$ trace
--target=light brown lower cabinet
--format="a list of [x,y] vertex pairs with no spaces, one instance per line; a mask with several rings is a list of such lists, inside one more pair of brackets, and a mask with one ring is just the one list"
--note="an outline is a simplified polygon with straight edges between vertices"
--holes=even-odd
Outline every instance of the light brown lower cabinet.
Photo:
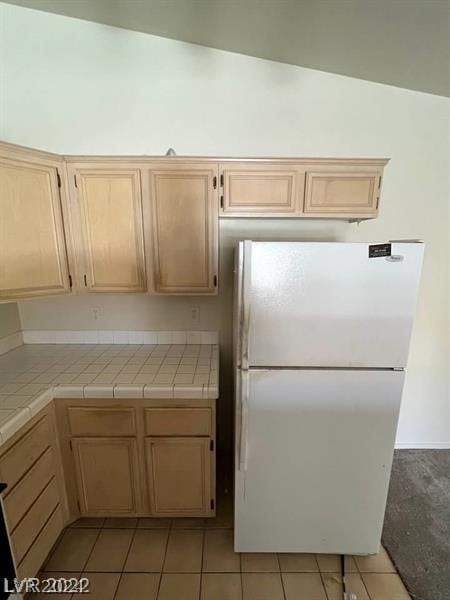
[[71,442],[73,451],[80,508],[81,513],[90,515],[106,516],[112,514],[133,515],[139,512],[139,488],[137,446],[136,440],[132,438],[115,438],[89,437],[85,438],[73,438]]
[[19,578],[35,577],[67,524],[81,516],[98,516],[211,517],[215,515],[215,400],[170,400],[58,399],[51,403],[0,447],[0,480],[6,482],[8,487],[4,495],[5,516]]
[[88,401],[80,399],[57,399],[56,407],[66,483],[71,513],[92,517],[100,516],[121,517],[151,516],[172,517],[206,517],[215,515],[215,401],[207,399],[193,400],[163,400],[153,399],[127,400],[99,399]]
[[162,437],[160,438],[147,438],[145,443],[148,474],[148,487],[151,500],[152,514],[159,516],[204,516],[210,513],[214,507],[214,502],[211,498],[210,475],[211,469],[210,465],[211,443],[208,438],[196,438]]

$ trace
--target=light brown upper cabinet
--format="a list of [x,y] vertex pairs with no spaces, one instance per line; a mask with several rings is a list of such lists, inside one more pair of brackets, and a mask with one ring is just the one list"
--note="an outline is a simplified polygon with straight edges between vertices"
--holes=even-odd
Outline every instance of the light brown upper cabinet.
[[363,219],[377,217],[383,169],[388,160],[382,159],[281,159],[274,161],[259,159],[246,162],[223,161],[219,166],[220,178],[220,217],[249,217]]
[[64,171],[62,162],[44,153],[34,152],[0,144],[0,301],[36,296],[66,293],[70,291],[68,264],[64,236],[60,190],[61,183]]
[[304,180],[304,173],[293,165],[285,165],[281,162],[254,163],[232,162],[219,164],[221,189],[220,196],[221,216],[253,216],[282,217],[293,216],[300,211]]
[[149,253],[152,257],[148,264],[149,278],[152,282],[154,292],[166,294],[217,294],[218,258],[217,238],[218,234],[218,179],[217,164],[191,164],[178,162],[171,167],[158,166],[148,171],[149,201],[145,234],[149,233]]
[[136,292],[145,291],[146,287],[143,236],[142,201],[140,173],[139,169],[125,169],[120,164],[112,167],[69,166],[69,177],[74,203],[78,208],[78,254],[79,258],[78,275],[79,286],[94,292]]
[[311,169],[306,171],[306,176],[304,212],[309,215],[319,216],[324,215],[332,215],[360,217],[376,216],[381,185],[382,170],[364,167],[341,166],[337,167],[325,168],[321,170]]
[[218,158],[123,156],[62,156],[0,142],[0,303],[28,297],[76,292],[144,292],[169,295],[215,295],[218,291],[218,240],[219,218],[294,218],[359,220],[377,218],[385,159],[339,158]]

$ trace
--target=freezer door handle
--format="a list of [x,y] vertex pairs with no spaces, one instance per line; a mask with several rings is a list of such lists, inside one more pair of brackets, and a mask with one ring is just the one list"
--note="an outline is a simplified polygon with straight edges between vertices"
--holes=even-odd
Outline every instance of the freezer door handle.
[[241,338],[241,369],[248,369],[249,359],[249,339],[250,317],[251,276],[252,241],[244,241],[243,262],[242,293],[242,315]]
[[245,472],[247,469],[248,433],[248,412],[249,390],[249,376],[248,371],[241,371],[241,417],[240,430],[239,453],[239,470]]

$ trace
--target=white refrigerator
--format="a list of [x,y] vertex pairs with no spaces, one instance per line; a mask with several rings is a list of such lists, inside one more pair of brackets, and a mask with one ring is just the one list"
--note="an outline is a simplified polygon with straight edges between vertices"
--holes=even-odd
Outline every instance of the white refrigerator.
[[240,242],[236,254],[234,320],[235,409],[235,551],[240,552],[283,552],[371,554],[379,550],[399,412],[424,249],[421,242],[394,242],[386,244],[350,243],[246,242]]

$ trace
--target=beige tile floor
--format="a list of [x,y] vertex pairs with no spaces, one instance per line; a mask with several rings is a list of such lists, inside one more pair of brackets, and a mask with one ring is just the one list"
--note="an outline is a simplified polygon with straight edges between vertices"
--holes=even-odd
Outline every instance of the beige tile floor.
[[[232,517],[230,503],[222,502],[217,519],[81,519],[66,530],[47,562],[41,576],[66,577],[82,576],[90,579],[90,594],[74,594],[71,598],[87,597],[91,600],[342,600],[342,593],[339,571],[339,557],[332,555],[295,554],[236,554],[233,550]],[[386,553],[383,549],[378,555],[369,557],[346,557],[348,589],[356,593],[358,600],[409,600],[409,596]],[[68,600],[69,594],[39,594],[39,599]]]

